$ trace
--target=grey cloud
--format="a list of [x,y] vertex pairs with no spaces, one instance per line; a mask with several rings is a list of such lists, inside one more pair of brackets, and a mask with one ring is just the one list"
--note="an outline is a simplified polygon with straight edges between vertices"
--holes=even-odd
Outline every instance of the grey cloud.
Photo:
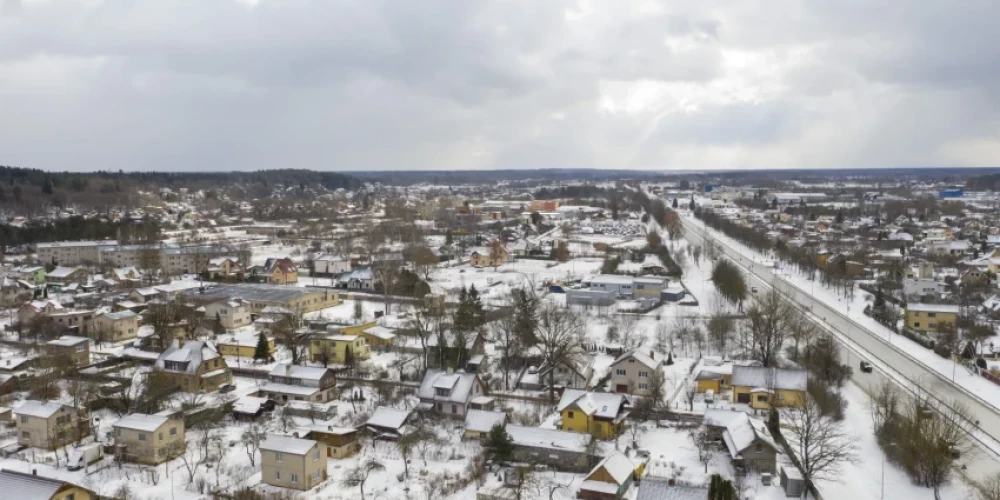
[[967,140],[998,140],[997,80],[1000,34],[994,33],[1000,11],[984,0],[898,2],[891,0],[723,0],[707,3],[655,2],[655,8],[629,2],[430,0],[261,1],[253,7],[235,0],[106,0],[102,2],[4,2],[0,13],[0,162],[53,169],[250,169],[284,167],[340,169],[420,169],[581,167],[682,168],[935,165],[949,164],[954,145]]

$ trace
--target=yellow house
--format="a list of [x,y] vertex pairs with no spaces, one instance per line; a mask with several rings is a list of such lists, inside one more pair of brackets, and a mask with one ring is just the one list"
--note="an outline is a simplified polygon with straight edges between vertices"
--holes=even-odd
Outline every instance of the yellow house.
[[615,439],[624,429],[624,421],[628,414],[624,408],[625,400],[624,395],[615,393],[597,393],[575,389],[566,389],[556,409],[561,414],[560,425],[561,430],[590,434],[599,439]]
[[476,248],[471,252],[469,262],[471,266],[491,267],[495,267],[500,265],[509,261],[509,251],[501,243],[493,242],[489,246]]
[[339,327],[339,333],[343,335],[360,335],[366,330],[376,326],[377,322],[373,320],[368,322],[360,323],[352,325],[344,326]]
[[[258,334],[250,332],[220,336],[216,341],[216,345],[220,354],[224,356],[233,356],[252,359],[256,351],[256,347],[258,342]],[[269,356],[273,356],[275,349],[275,340],[270,337],[266,337],[269,351]]]
[[96,500],[99,496],[94,492],[72,483],[38,475],[34,473],[28,474],[4,469],[0,471],[0,490],[12,496],[4,496],[10,498],[37,500]]
[[808,377],[806,370],[747,366],[734,366],[732,376],[733,402],[746,404],[755,409],[769,409],[772,405],[776,407],[804,407],[806,400],[806,392]]
[[715,394],[719,394],[725,389],[731,388],[732,380],[732,365],[727,365],[723,366],[704,366],[695,377],[697,392],[702,393],[712,390]]
[[322,362],[342,364],[346,364],[348,350],[354,361],[366,360],[370,358],[370,349],[364,337],[359,335],[346,335],[342,334],[319,338],[314,338],[310,343],[309,347],[310,359],[314,362]]
[[376,325],[361,332],[361,335],[365,338],[369,345],[378,348],[390,347],[394,344],[394,340],[396,336],[392,329]]
[[268,282],[272,284],[277,284],[281,285],[297,283],[298,277],[297,267],[292,260],[286,257],[281,259],[268,259],[265,265],[265,272],[268,276]]
[[943,328],[953,327],[956,323],[960,307],[956,305],[934,304],[908,303],[906,307],[905,318],[905,325],[908,329],[921,332],[935,333],[939,332]]

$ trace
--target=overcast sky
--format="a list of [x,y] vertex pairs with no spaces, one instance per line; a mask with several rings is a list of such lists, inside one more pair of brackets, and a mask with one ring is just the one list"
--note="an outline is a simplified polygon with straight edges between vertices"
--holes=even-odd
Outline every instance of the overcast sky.
[[0,0],[0,164],[59,170],[249,170],[267,168],[306,168],[323,170],[460,169],[576,167],[652,169],[817,168],[920,166],[1000,166],[1000,7],[995,0],[833,0],[579,1],[541,0]]

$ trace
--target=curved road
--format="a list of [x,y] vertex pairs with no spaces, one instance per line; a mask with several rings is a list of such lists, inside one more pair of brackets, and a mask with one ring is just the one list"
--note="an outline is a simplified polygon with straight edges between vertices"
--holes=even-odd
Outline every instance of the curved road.
[[[887,376],[899,383],[904,380],[910,383],[908,390],[920,389],[944,406],[953,401],[959,402],[969,409],[973,421],[979,420],[979,430],[971,429],[970,434],[983,450],[983,460],[966,460],[969,475],[977,479],[1000,468],[1000,414],[994,406],[953,383],[936,371],[888,343],[881,337],[851,320],[836,308],[814,297],[773,273],[772,269],[763,265],[753,265],[751,259],[743,255],[720,238],[712,237],[713,243],[724,255],[742,267],[760,287],[773,288],[805,310],[819,327],[833,332],[844,345],[842,350],[848,363],[854,370],[852,381],[866,390],[874,387],[877,382]],[[703,242],[706,229],[683,215],[686,237],[694,236]],[[888,373],[865,374],[856,368],[862,358]]]

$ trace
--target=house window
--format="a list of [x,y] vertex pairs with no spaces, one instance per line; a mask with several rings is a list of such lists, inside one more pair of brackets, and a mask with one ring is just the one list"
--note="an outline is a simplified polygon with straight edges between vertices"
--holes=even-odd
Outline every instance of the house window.
[[277,462],[282,462],[283,460],[283,454],[280,452],[275,452],[275,458]]
[[65,498],[65,500],[75,500],[75,493],[69,493]]
[[760,443],[756,443],[755,447],[755,451],[759,453],[760,452],[762,451],[762,446]]
[[644,390],[648,389],[648,384],[644,383],[639,383],[638,386],[639,389]]
[[757,397],[757,401],[760,402],[766,402],[768,398],[767,397],[766,395],[758,395]]
[[319,479],[321,475],[321,471],[320,470],[316,470],[313,474],[313,478],[314,480],[318,480]]
[[646,378],[649,376],[649,372],[647,371],[639,371],[639,377]]
[[146,441],[146,434],[142,433],[139,433],[138,436],[139,441]]
[[24,431],[22,431],[21,436],[21,437],[26,439],[30,438],[30,432]]
[[291,483],[296,484],[294,483],[298,483],[298,478],[297,474],[291,474]]
[[275,476],[276,480],[281,480],[281,476],[280,471],[275,471]]
[[921,326],[919,322],[914,322],[916,323],[913,323],[914,328],[920,328],[920,326]]
[[158,434],[158,439],[162,441],[164,438],[163,433],[161,432],[159,433]]
[[172,427],[169,431],[169,433],[171,436],[175,436],[177,433],[177,429],[176,427]]
[[313,461],[318,461],[320,457],[320,450],[318,449],[314,451],[313,457]]
[[456,414],[458,413],[457,409],[457,405],[453,404],[452,406],[451,404],[452,414]]
[[624,369],[616,369],[616,375],[619,376],[626,376],[626,370]]
[[936,313],[930,312],[926,315],[930,318],[934,318],[936,317]]
[[572,419],[574,418],[574,412],[572,411],[568,411],[567,414],[567,418]]
[[21,416],[21,420],[20,418],[21,424],[27,424],[28,422],[28,416]]

